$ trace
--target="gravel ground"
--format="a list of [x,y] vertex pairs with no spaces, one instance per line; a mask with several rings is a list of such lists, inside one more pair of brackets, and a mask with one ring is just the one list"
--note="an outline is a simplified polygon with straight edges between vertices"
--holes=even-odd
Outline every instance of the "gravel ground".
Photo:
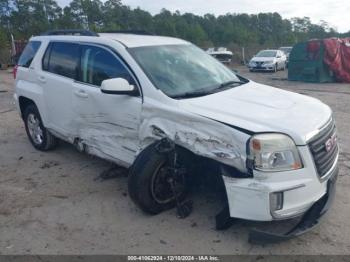
[[202,253],[209,254],[349,254],[350,246],[350,222],[349,218],[350,204],[350,179],[349,175],[350,163],[350,137],[346,135],[350,127],[350,84],[311,84],[286,81],[286,72],[270,73],[249,73],[244,67],[236,67],[241,74],[255,81],[318,98],[332,107],[337,122],[339,139],[342,151],[340,159],[340,173],[335,203],[319,227],[300,237],[283,243],[271,245],[251,245],[247,243],[249,223],[240,222],[225,231],[215,231],[214,226],[214,217],[218,210],[219,204],[211,194],[200,189],[193,194],[194,211],[187,219],[177,219],[173,209],[156,216],[149,216],[141,212],[128,197],[125,171],[121,170],[118,178],[103,181],[95,180],[102,172],[110,167],[110,163],[78,152],[70,145],[62,143],[55,151],[44,153],[35,150],[30,144],[26,136],[23,124],[12,104],[13,84],[12,74],[0,70],[0,254],[198,254]]

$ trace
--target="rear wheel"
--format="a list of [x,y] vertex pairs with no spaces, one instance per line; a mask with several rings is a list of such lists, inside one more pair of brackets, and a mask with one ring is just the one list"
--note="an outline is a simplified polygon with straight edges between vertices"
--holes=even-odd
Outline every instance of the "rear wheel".
[[23,117],[25,125],[26,132],[29,139],[33,146],[37,149],[42,151],[46,151],[54,148],[57,144],[57,138],[52,135],[43,125],[41,117],[37,108],[33,103],[25,108]]

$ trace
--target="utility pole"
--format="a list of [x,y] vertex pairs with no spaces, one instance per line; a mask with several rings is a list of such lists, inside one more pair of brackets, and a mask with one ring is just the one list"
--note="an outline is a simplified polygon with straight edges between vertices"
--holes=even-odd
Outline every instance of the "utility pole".
[[242,56],[243,64],[246,65],[245,54],[245,49],[246,48],[242,47]]

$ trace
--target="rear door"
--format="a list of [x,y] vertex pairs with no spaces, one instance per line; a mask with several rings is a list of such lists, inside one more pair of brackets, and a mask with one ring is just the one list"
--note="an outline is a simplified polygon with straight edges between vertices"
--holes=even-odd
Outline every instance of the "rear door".
[[80,55],[80,45],[76,43],[60,42],[50,42],[42,60],[42,69],[38,76],[38,80],[43,87],[46,106],[48,113],[48,120],[47,127],[52,129],[65,138],[72,138],[76,132],[76,128],[73,123],[72,102],[72,90],[74,81],[78,78],[78,74]]
[[81,48],[80,79],[74,83],[73,98],[73,108],[75,116],[74,120],[78,129],[78,135],[82,142],[86,145],[90,153],[118,162],[126,166],[130,165],[133,161],[139,145],[138,133],[142,103],[142,96],[134,96],[114,94],[106,94],[101,92],[100,87],[103,80],[114,78],[125,78],[129,83],[138,87],[136,79],[123,61],[111,50],[103,46],[88,44],[82,44]]

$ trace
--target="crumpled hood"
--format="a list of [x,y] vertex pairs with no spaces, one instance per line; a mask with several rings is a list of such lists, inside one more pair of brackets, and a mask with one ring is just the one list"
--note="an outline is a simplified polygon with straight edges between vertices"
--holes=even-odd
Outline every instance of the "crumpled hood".
[[251,62],[274,62],[275,60],[275,58],[273,57],[253,57],[251,60]]
[[250,81],[249,83],[221,92],[206,96],[188,99],[179,100],[179,106],[186,111],[254,132],[279,132],[287,134],[293,138],[297,145],[304,145],[313,133],[327,122],[331,116],[331,109],[325,104],[314,98],[260,84]]

